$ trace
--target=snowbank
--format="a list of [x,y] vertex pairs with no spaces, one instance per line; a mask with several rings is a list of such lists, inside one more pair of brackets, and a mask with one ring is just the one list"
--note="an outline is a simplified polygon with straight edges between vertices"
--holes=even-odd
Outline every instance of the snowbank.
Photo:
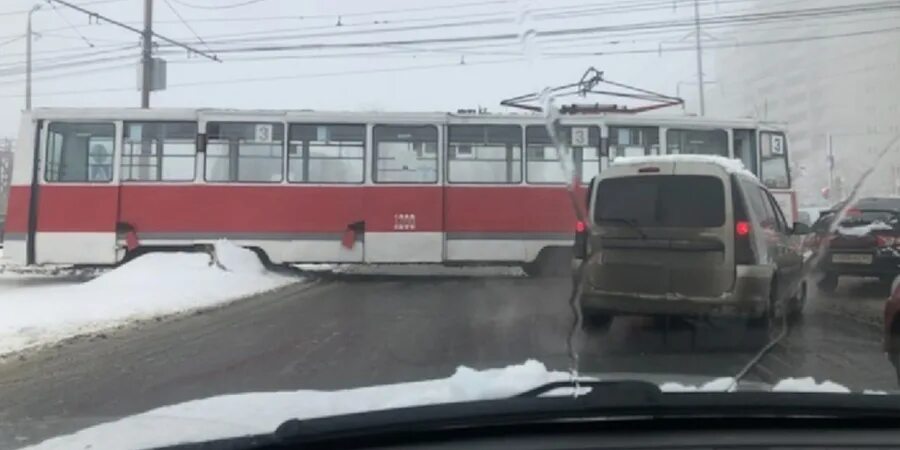
[[649,156],[627,157],[618,157],[610,164],[617,165],[646,164],[661,163],[682,163],[695,162],[716,164],[723,168],[728,173],[742,173],[750,176],[756,178],[754,174],[746,169],[740,160],[720,156],[712,155],[677,154],[679,155],[663,155]]
[[112,422],[91,427],[67,436],[54,438],[29,448],[46,450],[79,448],[128,449],[140,449],[252,434],[271,433],[281,423],[290,418],[307,418],[430,404],[504,398],[550,382],[569,379],[569,373],[549,371],[541,362],[530,360],[523,364],[504,368],[479,371],[460,366],[452,376],[442,379],[333,391],[315,391],[267,392],[227,395],[192,401],[160,408]]
[[276,288],[298,280],[266,272],[255,254],[222,240],[215,247],[219,262],[225,270],[213,264],[209,255],[200,253],[153,253],[145,255],[87,282],[63,286],[25,287],[3,292],[0,296],[0,355],[58,341],[68,337],[119,325],[131,321],[211,306]]

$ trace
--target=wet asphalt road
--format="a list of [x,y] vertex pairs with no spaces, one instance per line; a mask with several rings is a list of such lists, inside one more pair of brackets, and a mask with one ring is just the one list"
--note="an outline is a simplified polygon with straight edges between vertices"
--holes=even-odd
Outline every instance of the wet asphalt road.
[[[0,364],[0,448],[21,445],[155,407],[210,396],[237,392],[309,389],[335,389],[449,376],[459,364],[477,368],[499,367],[533,358],[562,371],[571,365],[566,343],[573,317],[568,302],[570,284],[567,279],[530,279],[517,276],[476,272],[474,276],[442,276],[338,275],[308,284],[300,284],[219,309],[74,340]],[[856,388],[895,389],[896,379],[880,348],[880,329],[874,319],[884,294],[875,283],[855,282],[831,297],[812,295],[803,320],[791,328],[789,335],[749,373],[752,380],[771,381],[790,376],[817,376]],[[640,318],[618,318],[607,334],[577,332],[576,341],[582,372],[641,372],[729,376],[739,371],[764,344],[760,336],[732,323],[672,323]]]

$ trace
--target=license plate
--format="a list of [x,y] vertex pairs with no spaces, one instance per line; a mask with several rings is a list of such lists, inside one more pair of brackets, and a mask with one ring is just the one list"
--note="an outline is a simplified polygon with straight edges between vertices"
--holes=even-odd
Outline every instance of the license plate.
[[836,263],[853,264],[871,264],[873,259],[872,255],[864,254],[833,254],[832,257],[832,262]]

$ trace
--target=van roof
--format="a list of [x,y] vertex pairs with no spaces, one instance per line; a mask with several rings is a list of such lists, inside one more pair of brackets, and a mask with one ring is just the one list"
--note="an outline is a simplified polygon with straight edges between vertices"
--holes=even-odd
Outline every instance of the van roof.
[[662,155],[654,156],[622,157],[616,158],[611,164],[616,166],[627,165],[634,165],[682,163],[696,163],[716,165],[728,173],[740,174],[756,179],[755,175],[746,169],[740,160],[714,155]]

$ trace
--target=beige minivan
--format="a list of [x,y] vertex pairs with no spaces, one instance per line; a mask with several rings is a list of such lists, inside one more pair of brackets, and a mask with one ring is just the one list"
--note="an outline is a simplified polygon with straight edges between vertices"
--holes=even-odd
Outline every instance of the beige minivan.
[[594,327],[606,327],[616,315],[648,315],[693,317],[718,316],[745,318],[770,326],[787,314],[796,316],[801,313],[806,295],[800,234],[809,233],[809,227],[803,224],[788,224],[778,204],[762,183],[736,161],[716,156],[672,155],[619,159],[592,181],[588,194],[590,217],[589,224],[576,239],[577,280],[582,292],[581,307],[585,323]]

